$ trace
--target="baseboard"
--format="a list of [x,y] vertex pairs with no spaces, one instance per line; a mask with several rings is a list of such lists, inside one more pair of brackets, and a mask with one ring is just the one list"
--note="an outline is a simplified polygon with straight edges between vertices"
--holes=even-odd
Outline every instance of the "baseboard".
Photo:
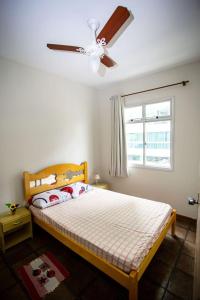
[[192,225],[196,226],[197,220],[189,217],[178,214],[175,216],[177,216],[177,220],[186,222],[191,224]]

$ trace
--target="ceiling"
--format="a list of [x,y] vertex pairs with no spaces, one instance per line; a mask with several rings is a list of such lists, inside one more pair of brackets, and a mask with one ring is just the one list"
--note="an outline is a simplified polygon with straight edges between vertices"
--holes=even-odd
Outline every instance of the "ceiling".
[[[20,63],[47,71],[87,85],[99,88],[108,84],[132,77],[141,76],[148,73],[166,69],[174,66],[196,61],[200,59],[200,0],[135,0],[121,1],[103,0],[99,1],[91,0],[80,1],[58,0],[54,1],[50,0],[0,0],[0,55]],[[87,57],[80,54],[49,50],[46,46],[47,43],[53,43],[83,46],[91,43],[91,32],[87,25],[87,19],[93,17],[100,21],[100,31],[118,5],[126,6],[132,13],[134,18],[128,26],[108,50],[109,55],[118,63],[117,67],[108,69],[102,68],[99,74],[95,74],[90,70]]]

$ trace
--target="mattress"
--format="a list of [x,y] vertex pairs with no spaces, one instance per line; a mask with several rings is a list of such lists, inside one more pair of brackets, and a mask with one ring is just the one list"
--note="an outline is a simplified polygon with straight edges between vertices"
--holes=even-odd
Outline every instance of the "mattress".
[[164,227],[171,214],[172,210],[171,206],[164,203],[135,197],[106,190],[95,188],[93,190],[82,195],[76,199],[71,199],[67,201],[41,210],[30,205],[30,209],[34,216],[43,221],[54,226],[60,231],[66,234],[115,266],[128,273],[132,270],[137,270],[140,264],[157,238]]

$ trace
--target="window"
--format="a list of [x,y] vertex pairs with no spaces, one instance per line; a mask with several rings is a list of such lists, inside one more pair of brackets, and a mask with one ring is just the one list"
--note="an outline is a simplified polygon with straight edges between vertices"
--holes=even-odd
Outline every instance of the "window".
[[127,108],[125,108],[126,136],[127,144],[127,153],[128,165],[136,165],[159,168],[168,169],[172,169],[172,130],[173,126],[172,121],[172,98],[164,101],[155,103],[145,104],[135,106]]

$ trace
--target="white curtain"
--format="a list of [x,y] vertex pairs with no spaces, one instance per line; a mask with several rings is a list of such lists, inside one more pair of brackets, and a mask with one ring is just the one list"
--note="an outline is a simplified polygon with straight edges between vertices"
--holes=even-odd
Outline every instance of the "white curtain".
[[126,140],[125,128],[124,109],[124,103],[123,99],[119,96],[113,96],[110,98],[111,104],[111,162],[110,175],[113,176],[125,177],[128,176],[127,169],[127,161]]

